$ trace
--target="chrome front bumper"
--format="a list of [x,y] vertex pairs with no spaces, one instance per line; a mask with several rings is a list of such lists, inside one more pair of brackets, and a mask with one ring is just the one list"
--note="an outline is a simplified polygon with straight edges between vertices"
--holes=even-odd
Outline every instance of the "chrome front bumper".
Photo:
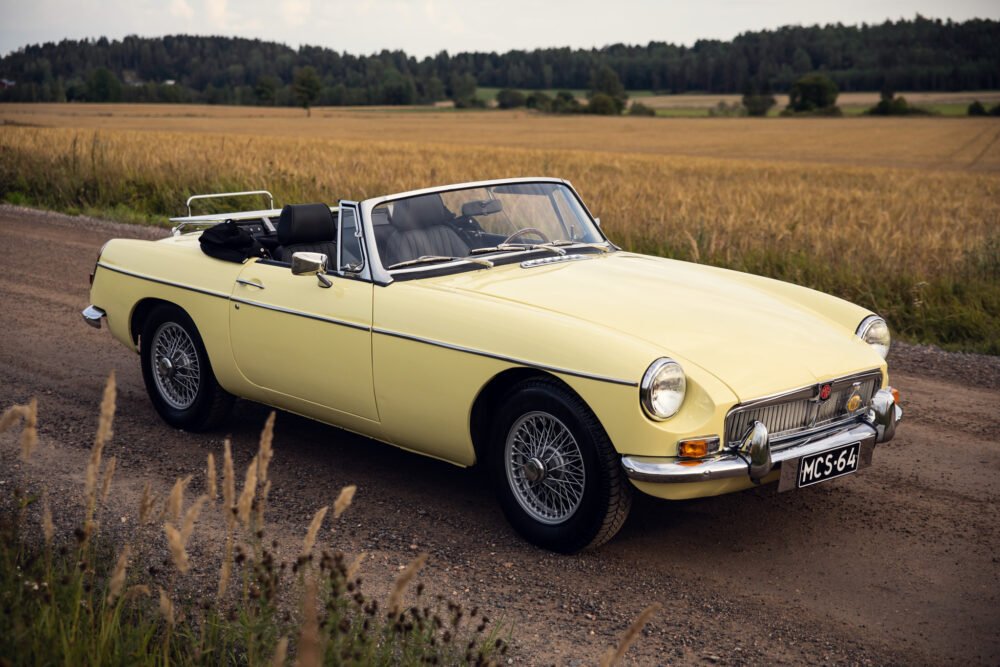
[[82,317],[87,324],[95,328],[100,329],[101,327],[101,319],[106,316],[106,312],[99,308],[91,305],[82,311]]
[[871,410],[864,420],[841,430],[814,435],[801,442],[772,452],[765,427],[757,421],[741,447],[713,458],[701,460],[651,457],[623,456],[622,465],[627,476],[636,481],[660,483],[692,483],[746,476],[757,483],[777,467],[782,466],[780,490],[784,490],[789,483],[793,486],[799,458],[851,443],[861,442],[859,469],[870,465],[875,444],[892,440],[897,423],[902,419],[902,409],[895,403],[890,389],[882,389],[873,397]]

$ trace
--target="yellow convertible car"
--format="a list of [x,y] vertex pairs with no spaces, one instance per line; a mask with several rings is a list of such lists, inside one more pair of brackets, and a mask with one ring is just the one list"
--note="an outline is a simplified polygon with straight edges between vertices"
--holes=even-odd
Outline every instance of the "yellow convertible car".
[[84,319],[137,351],[149,395],[158,413],[173,427],[199,431],[222,424],[236,396],[257,401],[462,466],[486,465],[509,523],[527,540],[554,551],[573,552],[610,540],[626,519],[635,489],[667,500],[712,496],[775,482],[785,491],[837,478],[870,465],[875,444],[891,439],[902,414],[885,370],[890,333],[880,316],[840,299],[787,283],[717,268],[625,252],[610,242],[568,181],[527,177],[419,190],[338,205],[302,204],[225,214],[191,215],[192,198],[170,237],[157,242],[113,239],[100,252]]

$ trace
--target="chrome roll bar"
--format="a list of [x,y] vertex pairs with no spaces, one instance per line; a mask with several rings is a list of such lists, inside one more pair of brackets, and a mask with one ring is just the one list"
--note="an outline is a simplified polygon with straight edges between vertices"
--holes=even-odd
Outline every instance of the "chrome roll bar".
[[192,202],[196,200],[203,200],[207,199],[246,196],[266,196],[269,201],[269,208],[274,209],[274,197],[268,190],[258,190],[256,191],[250,191],[195,195],[188,198],[186,204],[189,218],[192,214],[191,209]]

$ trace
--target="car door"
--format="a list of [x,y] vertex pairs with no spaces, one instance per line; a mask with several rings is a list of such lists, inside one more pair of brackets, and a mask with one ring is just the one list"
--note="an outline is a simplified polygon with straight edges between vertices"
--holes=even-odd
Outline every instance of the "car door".
[[[378,419],[373,388],[371,338],[373,286],[367,275],[363,242],[356,233],[359,217],[356,203],[342,201],[338,224],[338,257],[330,258],[326,276],[329,288],[316,275],[293,275],[289,264],[265,260],[249,261],[237,278],[230,303],[230,339],[235,362],[243,376],[259,390],[253,398],[327,421],[329,411],[373,421]],[[349,420],[341,425],[350,426],[356,422]]]

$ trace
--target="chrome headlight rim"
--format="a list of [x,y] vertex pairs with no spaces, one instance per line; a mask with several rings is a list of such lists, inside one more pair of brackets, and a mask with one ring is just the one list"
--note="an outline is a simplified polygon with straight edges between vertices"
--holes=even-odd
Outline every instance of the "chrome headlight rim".
[[[654,421],[661,422],[671,418],[679,412],[686,395],[686,375],[681,365],[676,361],[668,357],[663,357],[654,361],[647,369],[640,384],[640,403],[646,416]],[[674,392],[680,395],[673,410],[668,413],[658,412],[655,407],[654,386],[658,378],[663,371],[671,372],[676,371],[680,382],[680,390]]]
[[[874,314],[868,316],[862,320],[855,333],[863,341],[873,348],[885,360],[891,347],[891,333],[887,323],[883,317]],[[884,340],[874,340],[869,338],[876,326],[880,325],[884,328]]]

